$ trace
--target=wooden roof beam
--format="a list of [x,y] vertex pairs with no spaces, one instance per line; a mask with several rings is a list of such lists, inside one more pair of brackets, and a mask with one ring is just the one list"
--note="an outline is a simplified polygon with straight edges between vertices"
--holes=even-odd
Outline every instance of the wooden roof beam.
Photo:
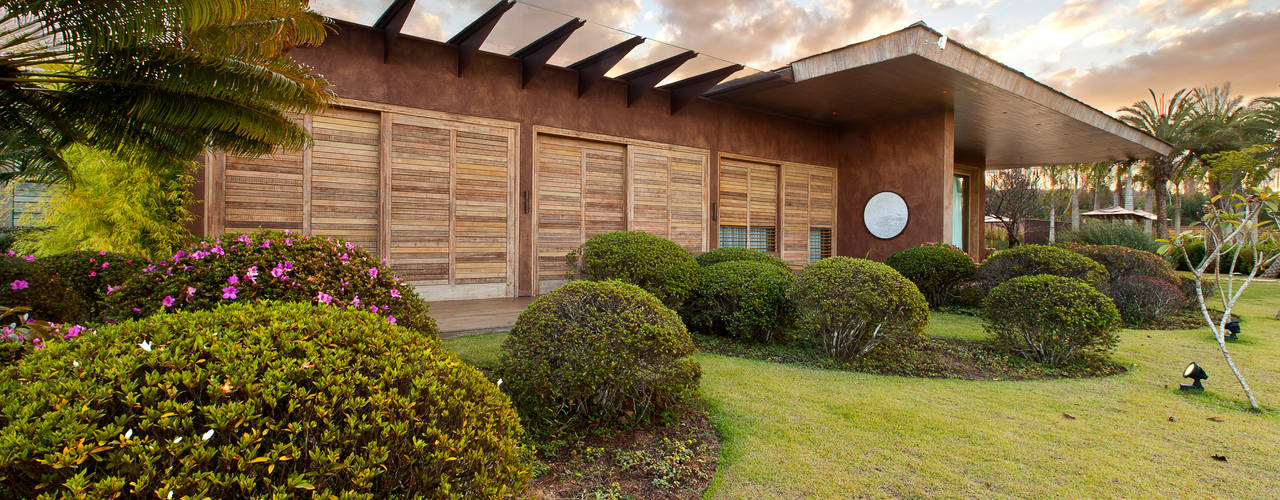
[[522,69],[522,87],[526,86],[530,80],[538,74],[548,61],[576,30],[585,24],[584,20],[576,18],[567,22],[556,29],[548,33],[512,54],[516,58],[521,59]]
[[458,33],[448,40],[448,44],[455,46],[458,50],[458,75],[460,76],[503,15],[516,4],[516,0],[503,0],[496,4]]
[[732,74],[741,70],[745,67],[739,64],[735,64],[684,79],[660,87],[671,92],[670,114],[674,114],[694,99],[700,96]]
[[631,71],[618,77],[620,79],[626,81],[628,85],[627,104],[629,106],[642,96],[647,90],[651,89],[677,69],[685,62],[698,54],[690,49],[681,53]]
[[644,38],[639,35],[601,51],[570,65],[569,68],[578,72],[578,92],[579,98],[634,48],[644,42]]
[[374,24],[373,27],[384,32],[384,63],[389,61],[393,43],[400,33],[415,4],[415,0],[394,0],[382,14]]

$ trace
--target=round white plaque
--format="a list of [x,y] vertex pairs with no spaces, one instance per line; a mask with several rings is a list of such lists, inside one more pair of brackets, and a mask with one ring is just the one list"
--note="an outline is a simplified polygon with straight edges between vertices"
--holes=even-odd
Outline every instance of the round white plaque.
[[889,239],[897,236],[903,231],[907,224],[909,215],[907,205],[902,197],[896,193],[885,191],[874,195],[867,203],[864,210],[864,224],[870,233],[880,239]]

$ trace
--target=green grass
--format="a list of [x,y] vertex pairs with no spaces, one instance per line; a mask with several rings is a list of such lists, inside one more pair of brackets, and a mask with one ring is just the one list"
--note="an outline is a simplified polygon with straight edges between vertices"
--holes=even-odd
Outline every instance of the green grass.
[[[807,497],[1035,497],[1058,496],[1111,497],[1269,497],[1280,482],[1280,322],[1272,319],[1280,307],[1280,282],[1255,283],[1238,308],[1246,340],[1229,347],[1267,411],[1260,414],[1245,411],[1243,396],[1207,329],[1176,331],[1125,331],[1115,357],[1131,368],[1128,373],[1108,378],[996,382],[909,378],[823,370],[703,354],[697,356],[705,371],[700,390],[724,445],[709,496],[720,498]],[[491,364],[503,334],[446,340],[448,346],[473,363]],[[936,312],[931,319],[929,335],[968,338],[982,337],[979,319]],[[1177,390],[1180,372],[1189,361],[1197,361],[1211,374],[1204,395],[1183,394]],[[1212,454],[1226,455],[1228,462],[1213,461]]]

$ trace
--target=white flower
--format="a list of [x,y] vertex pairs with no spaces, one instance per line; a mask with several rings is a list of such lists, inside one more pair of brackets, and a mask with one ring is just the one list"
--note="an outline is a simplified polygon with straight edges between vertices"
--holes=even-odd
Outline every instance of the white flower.
[[167,496],[168,499],[172,499],[173,497],[173,490],[169,490]]
[[145,351],[151,352],[150,351],[152,350],[152,346],[150,342],[145,340],[139,344],[138,345],[139,347]]
[[132,429],[128,429],[124,436],[125,440],[131,439],[133,435],[133,431]]
[[214,434],[215,433],[214,429],[209,429],[207,432],[202,435],[202,440],[206,440],[206,441],[211,438]]
[[181,442],[183,438],[182,436],[179,436],[174,439],[173,443],[176,443],[174,444]]
[[502,384],[503,380],[500,378],[499,378],[496,384],[500,387]]
[[78,361],[73,360],[73,366],[75,367],[79,367],[80,365]]

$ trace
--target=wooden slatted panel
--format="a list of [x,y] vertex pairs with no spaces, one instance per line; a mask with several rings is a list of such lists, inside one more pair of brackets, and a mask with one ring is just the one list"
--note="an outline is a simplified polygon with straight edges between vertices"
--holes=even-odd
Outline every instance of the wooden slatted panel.
[[378,197],[380,152],[379,113],[340,109],[333,109],[313,118],[313,136],[311,194],[311,231],[315,235],[340,237],[360,245],[373,254],[378,255],[379,201]]
[[777,248],[768,241],[761,241],[761,235],[770,234],[776,235],[778,220],[778,191],[779,165],[730,158],[720,158],[719,225],[744,226],[755,229],[756,237],[750,240],[748,246],[754,248],[770,248],[775,252]]
[[402,277],[415,285],[447,284],[449,280],[450,256],[450,202],[451,150],[452,131],[448,129],[402,122],[397,118],[392,127],[391,164],[391,227],[389,257],[392,268]]
[[782,248],[781,257],[792,265],[799,265],[808,261],[808,247],[810,212],[810,178],[808,169],[788,165],[783,167],[784,174],[783,213]]
[[778,185],[779,167],[765,164],[756,164],[751,166],[749,189],[749,205],[750,227],[776,227],[778,223]]
[[730,159],[722,158],[720,162],[719,171],[718,222],[722,225],[740,225],[744,227],[747,223],[748,179],[750,166]]
[[671,185],[669,197],[670,228],[668,237],[690,251],[704,251],[707,239],[706,216],[706,167],[708,160],[707,155],[672,155],[670,162],[670,173]]
[[537,137],[536,194],[536,266],[540,291],[545,292],[542,282],[554,283],[564,280],[568,269],[565,256],[593,234],[626,229],[625,212],[624,149],[621,145],[544,135]]
[[647,148],[630,147],[629,151],[631,160],[632,184],[632,214],[631,229],[646,232],[669,239],[669,218],[668,203],[670,183],[670,160],[664,151]]
[[303,168],[304,154],[300,152],[278,150],[273,153],[255,158],[231,156],[226,156],[224,175],[225,232],[252,232],[262,228],[269,229],[302,231],[304,214],[303,195]]
[[829,168],[811,167],[810,188],[810,227],[835,228],[835,169]]
[[511,135],[507,134],[472,131],[457,131],[455,135],[454,284],[505,283],[508,279],[508,197],[510,192],[509,177],[509,146]]
[[628,146],[632,176],[632,229],[644,231],[670,239],[691,251],[705,251],[705,177],[706,155],[641,146]]

